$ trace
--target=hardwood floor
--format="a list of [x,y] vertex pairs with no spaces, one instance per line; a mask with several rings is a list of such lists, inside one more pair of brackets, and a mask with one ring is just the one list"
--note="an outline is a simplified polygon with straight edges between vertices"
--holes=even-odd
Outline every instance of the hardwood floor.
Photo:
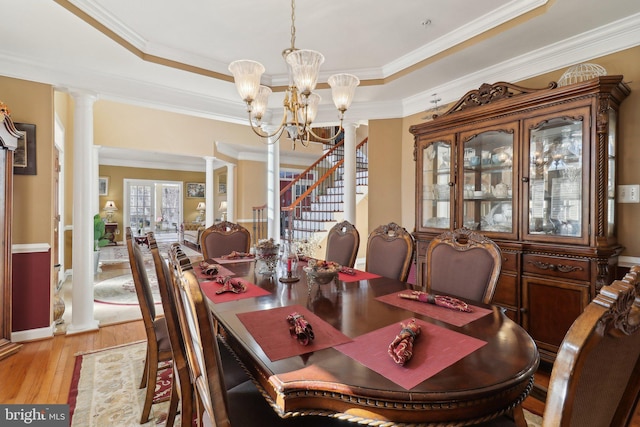
[[[146,339],[142,320],[101,327],[98,331],[72,335],[58,335],[50,339],[24,343],[21,351],[10,357],[0,361],[0,376],[2,383],[0,390],[0,403],[66,404],[74,367],[76,354],[143,340]],[[529,411],[540,414],[544,411],[544,402],[536,398],[535,391],[522,405]],[[548,386],[549,374],[541,369],[536,375],[535,382],[544,389]],[[634,418],[629,427],[640,427],[640,404]]]

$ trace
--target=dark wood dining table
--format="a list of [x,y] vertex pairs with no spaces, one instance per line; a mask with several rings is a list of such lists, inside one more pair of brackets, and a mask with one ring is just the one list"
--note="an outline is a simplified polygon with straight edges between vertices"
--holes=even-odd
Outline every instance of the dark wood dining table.
[[[265,397],[282,417],[315,414],[337,416],[367,425],[406,425],[472,425],[510,412],[524,400],[533,386],[533,376],[539,364],[539,354],[532,338],[497,307],[472,302],[477,318],[462,325],[443,316],[423,315],[420,311],[402,308],[385,300],[397,293],[411,291],[411,285],[392,279],[381,277],[352,281],[346,276],[326,284],[318,284],[308,280],[300,265],[297,271],[300,281],[292,283],[281,283],[278,271],[272,276],[260,274],[254,261],[223,264],[225,271],[250,285],[251,297],[227,293],[222,301],[214,292],[218,284],[200,275],[200,283],[214,318],[220,326],[227,345],[233,350],[265,392]],[[387,352],[388,344],[406,321],[414,318],[422,325],[423,333],[415,338],[413,358],[404,366],[396,365]],[[290,336],[285,314],[294,311],[304,313],[315,330],[315,339],[307,349]],[[285,348],[299,349],[298,354],[287,356]],[[465,354],[457,354],[458,349],[471,345]],[[335,346],[327,337],[338,340]],[[270,313],[279,316],[275,322]],[[433,368],[439,362],[444,368]]]

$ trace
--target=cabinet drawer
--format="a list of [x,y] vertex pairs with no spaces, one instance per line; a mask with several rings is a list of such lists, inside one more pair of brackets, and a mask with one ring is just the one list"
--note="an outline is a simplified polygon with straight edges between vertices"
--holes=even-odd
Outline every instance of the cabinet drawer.
[[590,276],[589,264],[589,260],[581,260],[575,259],[526,254],[523,256],[523,271],[526,273],[533,273],[543,275],[576,280],[588,281]]
[[518,302],[516,284],[516,276],[501,274],[499,277],[495,292],[491,302],[500,305],[504,305],[512,307],[518,307]]
[[501,256],[502,260],[501,271],[517,272],[517,259],[518,255],[517,253],[501,251]]

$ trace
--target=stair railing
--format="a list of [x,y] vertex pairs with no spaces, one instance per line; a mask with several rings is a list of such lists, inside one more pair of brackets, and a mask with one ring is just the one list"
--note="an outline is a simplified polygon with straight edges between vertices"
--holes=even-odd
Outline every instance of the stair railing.
[[266,203],[265,205],[252,207],[253,219],[253,229],[252,238],[254,247],[258,242],[258,241],[267,238],[267,225],[265,213],[267,207]]
[[[344,211],[342,186],[335,183],[342,180],[342,170],[344,162],[344,149],[343,140],[340,143],[333,147],[289,184],[283,188],[280,194],[281,201],[288,190],[296,190],[300,193],[289,206],[281,206],[281,238],[288,240],[307,240],[316,232],[325,231],[324,223],[334,219],[334,213]],[[368,138],[366,138],[356,146],[356,185],[366,184],[368,169],[368,157],[367,146]],[[308,179],[309,176],[318,177],[312,185],[300,185],[303,179]]]

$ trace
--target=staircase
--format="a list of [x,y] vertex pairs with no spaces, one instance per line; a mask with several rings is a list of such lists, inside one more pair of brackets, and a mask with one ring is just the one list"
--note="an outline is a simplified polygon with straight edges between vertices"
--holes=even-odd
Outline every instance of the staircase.
[[[282,238],[298,241],[304,240],[315,242],[322,241],[329,229],[343,218],[344,204],[343,200],[344,192],[344,146],[342,141],[330,149],[318,160],[281,191],[281,198],[288,190],[295,189],[301,193],[292,202],[289,206],[281,206]],[[368,160],[367,145],[368,139],[364,139],[356,148],[356,205],[364,198],[368,191]],[[310,177],[314,178],[312,185],[306,185],[303,181],[309,182]]]

